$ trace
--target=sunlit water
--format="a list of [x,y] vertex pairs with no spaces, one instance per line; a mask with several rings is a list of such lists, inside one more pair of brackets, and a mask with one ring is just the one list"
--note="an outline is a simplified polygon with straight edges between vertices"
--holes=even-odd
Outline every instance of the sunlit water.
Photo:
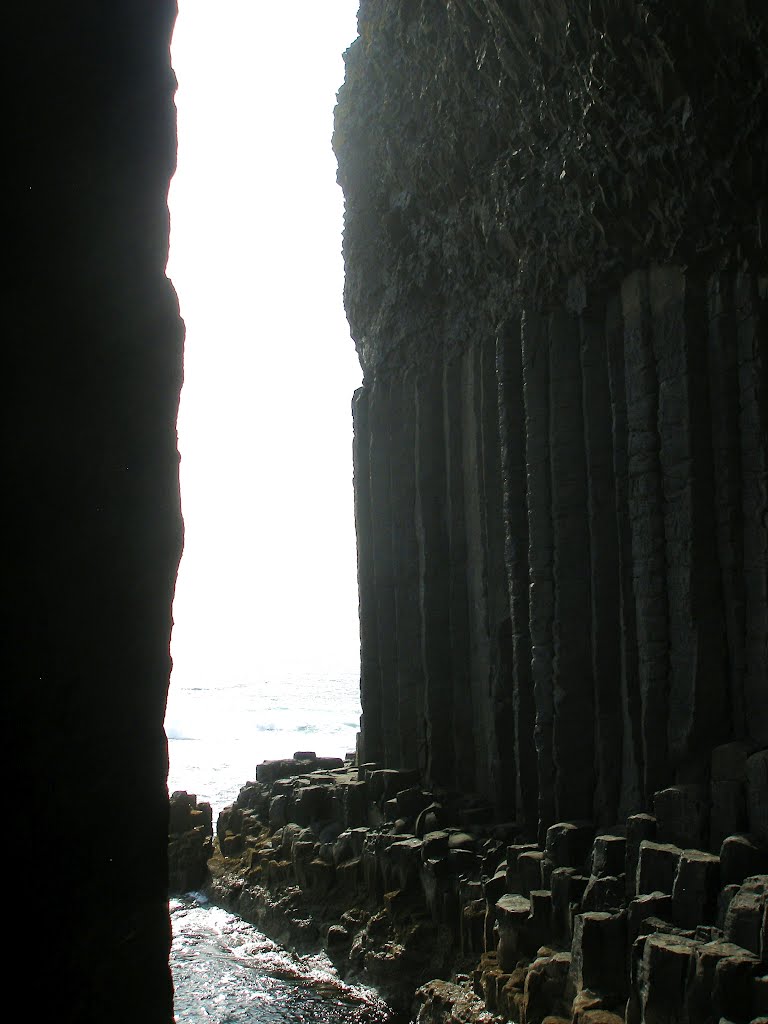
[[[208,686],[172,684],[166,720],[169,749],[169,791],[183,789],[212,804],[214,816],[235,798],[242,784],[255,777],[257,763],[267,759],[290,756],[297,750],[314,750],[323,756],[342,756],[354,746],[360,716],[357,673],[315,674],[283,674],[257,675],[253,680],[212,684]],[[170,904],[173,933],[171,964],[174,980],[176,1021],[220,1024],[383,1024],[387,1019],[386,1007],[369,991],[342,985],[324,956],[299,958],[278,946],[240,918],[189,895]]]
[[241,786],[256,776],[256,764],[264,760],[291,756],[296,750],[313,750],[321,756],[341,756],[354,749],[360,714],[358,673],[348,672],[316,674],[283,672],[258,674],[248,681],[213,682],[207,685],[172,682],[166,718],[170,763],[168,785],[169,791],[184,789],[211,803],[215,818],[221,808],[235,798]]
[[369,990],[343,985],[324,956],[296,957],[285,951],[240,919],[221,909],[203,905],[189,897],[170,901],[173,932],[172,963],[175,992],[175,1017],[177,1022],[207,1022],[211,1024],[348,1024],[384,1024],[389,1019],[385,1005]]

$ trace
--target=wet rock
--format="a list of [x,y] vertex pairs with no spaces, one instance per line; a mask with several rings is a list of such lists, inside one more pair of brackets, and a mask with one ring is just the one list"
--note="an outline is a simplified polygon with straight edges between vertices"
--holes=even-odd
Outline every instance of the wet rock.
[[709,800],[705,787],[694,785],[677,785],[655,793],[654,798],[654,813],[657,824],[657,838],[659,843],[675,845],[682,848],[702,848],[707,845],[709,820]]
[[536,850],[520,852],[517,861],[517,870],[519,878],[520,894],[527,895],[534,889],[540,889],[543,884],[543,873],[542,868],[544,857],[544,852]]
[[446,981],[433,981],[416,991],[414,1003],[416,1024],[472,1024],[494,1024],[493,1015],[486,1009],[482,1000],[472,992]]
[[600,912],[580,913],[575,918],[573,939],[571,949],[570,986],[575,995],[585,989],[606,994],[613,999],[626,998],[627,988],[626,965],[627,931],[626,914],[622,912],[614,914]]
[[509,894],[502,897],[496,904],[496,915],[499,937],[498,950],[499,966],[506,972],[512,971],[520,959],[530,955],[535,951],[536,945],[529,934],[529,920],[531,909],[530,900],[520,895]]
[[640,1016],[635,1019],[642,1021],[686,1021],[686,995],[688,979],[694,967],[694,959],[698,946],[692,939],[673,935],[656,933],[637,941],[641,944],[642,955],[638,962],[633,986]]
[[[747,1014],[751,1008],[752,981],[757,965],[757,960],[740,947],[730,943],[720,941],[703,944],[695,949],[691,971],[689,975],[686,996],[686,1004],[689,1019],[704,1024],[716,1024],[723,1017],[734,1019],[750,1019],[746,1014],[733,1011],[747,1008]],[[718,969],[722,960],[731,959],[742,965],[745,959],[749,966],[745,975],[743,966],[735,969],[733,965]]]
[[588,822],[561,822],[551,826],[547,831],[546,840],[546,856],[554,868],[569,867],[580,869],[587,865],[594,835],[594,826]]
[[598,877],[609,876],[624,876],[626,864],[627,841],[625,837],[613,835],[601,835],[596,837],[592,848],[591,869],[591,874]]
[[640,894],[637,888],[637,870],[640,854],[640,848],[643,841],[656,841],[657,824],[654,816],[646,814],[634,814],[627,819],[626,854],[626,870],[627,890],[630,895]]
[[681,927],[690,928],[700,924],[714,924],[717,918],[717,903],[720,890],[720,858],[699,850],[686,849],[681,853],[672,889],[672,910],[674,922]]
[[541,957],[534,960],[526,974],[523,998],[521,1006],[521,1018],[533,1024],[543,1020],[554,1013],[567,1011],[565,991],[571,964],[571,956],[567,953],[558,953],[553,956]]
[[735,834],[725,838],[720,849],[721,875],[721,883],[723,887],[733,884],[739,885],[749,876],[761,874],[768,874],[768,848],[760,845],[752,836],[743,834]]
[[742,947],[763,960],[768,962],[768,938],[766,926],[766,904],[768,900],[768,876],[763,875],[746,879],[730,901],[725,917],[724,932],[727,941]]
[[640,845],[639,857],[637,867],[636,893],[642,895],[654,892],[663,892],[672,894],[675,879],[682,850],[671,844],[664,844],[643,840]]
[[589,881],[588,877],[578,874],[571,868],[554,869],[551,880],[553,936],[556,941],[570,945],[572,934],[572,927],[574,915],[581,909],[581,901]]
[[600,877],[592,876],[583,894],[581,906],[584,911],[609,911],[621,909],[626,904],[626,883],[624,875],[616,876],[605,875]]
[[637,897],[630,902],[627,913],[628,929],[628,941],[630,948],[640,934],[648,934],[649,929],[643,927],[645,921],[650,918],[666,919],[671,920],[672,914],[672,898],[670,894],[656,892]]
[[198,804],[196,796],[181,790],[171,794],[169,805],[168,872],[168,887],[170,893],[182,893],[202,889],[209,877],[208,862],[212,854],[212,812],[209,804],[205,802]]

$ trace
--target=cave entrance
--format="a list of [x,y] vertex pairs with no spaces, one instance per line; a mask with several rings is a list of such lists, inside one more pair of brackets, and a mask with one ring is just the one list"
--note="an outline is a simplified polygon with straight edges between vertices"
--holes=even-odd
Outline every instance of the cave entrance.
[[[199,0],[180,0],[171,53],[178,82],[178,170],[170,186],[171,238],[168,272],[177,290],[186,327],[185,376],[178,421],[185,542],[174,601],[173,668],[166,721],[170,750],[169,789],[185,789],[221,807],[254,772],[256,761],[273,755],[274,732],[312,723],[292,720],[286,688],[305,689],[313,672],[329,682],[357,677],[359,656],[352,484],[350,399],[362,376],[342,306],[341,230],[343,207],[331,144],[335,95],[344,75],[342,53],[356,35],[357,0],[343,0],[329,7],[305,0],[288,7],[233,0],[222,6]],[[271,727],[258,729],[268,711]],[[251,732],[233,736],[247,721]]]

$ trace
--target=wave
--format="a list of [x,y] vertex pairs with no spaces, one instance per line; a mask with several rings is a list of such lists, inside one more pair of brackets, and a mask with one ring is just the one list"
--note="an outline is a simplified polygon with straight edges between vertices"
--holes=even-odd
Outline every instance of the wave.
[[166,736],[168,740],[183,741],[195,741],[199,739],[199,737],[187,735],[180,729],[173,727],[166,727]]

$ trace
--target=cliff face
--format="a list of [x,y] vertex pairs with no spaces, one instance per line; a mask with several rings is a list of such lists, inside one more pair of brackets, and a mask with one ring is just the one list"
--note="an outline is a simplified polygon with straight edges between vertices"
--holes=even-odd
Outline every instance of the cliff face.
[[708,782],[712,748],[738,738],[752,751],[768,745],[768,493],[768,291],[764,186],[768,176],[768,34],[757,5],[596,3],[362,2],[359,40],[349,49],[334,138],[345,196],[346,306],[366,379],[354,401],[356,510],[359,560],[364,758],[394,767],[416,767],[431,784],[476,792],[542,839],[552,822],[586,817],[603,826],[650,805],[653,793],[672,784]]
[[17,5],[6,13],[4,193],[11,222],[3,280],[5,457],[3,480],[6,513],[2,677],[8,731],[18,742],[12,761],[10,921],[24,922],[17,940],[25,983],[7,986],[23,1005],[22,1017],[53,1020],[170,1022],[172,1016],[167,899],[167,758],[163,721],[170,666],[171,603],[181,541],[175,420],[181,380],[182,327],[175,295],[164,273],[168,241],[167,188],[175,163],[174,81],[168,54],[176,4],[165,0],[117,0],[107,3]]

